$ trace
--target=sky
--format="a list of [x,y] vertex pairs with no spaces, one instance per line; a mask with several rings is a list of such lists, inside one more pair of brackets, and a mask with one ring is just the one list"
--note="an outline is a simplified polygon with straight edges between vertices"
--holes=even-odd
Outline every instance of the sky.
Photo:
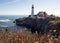
[[31,7],[33,3],[34,5],[34,13],[36,14],[41,11],[44,11],[48,13],[49,14],[53,14],[57,16],[60,16],[60,0],[0,0],[0,15],[30,15],[31,13]]

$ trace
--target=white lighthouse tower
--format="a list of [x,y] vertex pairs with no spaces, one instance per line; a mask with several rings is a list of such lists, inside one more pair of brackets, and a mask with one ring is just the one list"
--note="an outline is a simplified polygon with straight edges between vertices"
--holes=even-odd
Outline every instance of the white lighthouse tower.
[[34,5],[32,5],[32,8],[31,17],[35,16],[34,15]]

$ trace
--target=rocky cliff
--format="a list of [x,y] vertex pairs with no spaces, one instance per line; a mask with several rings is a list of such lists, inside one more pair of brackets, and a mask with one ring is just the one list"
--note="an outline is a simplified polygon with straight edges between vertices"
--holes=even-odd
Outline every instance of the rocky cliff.
[[30,30],[32,33],[35,33],[37,30],[38,34],[40,33],[44,34],[42,33],[48,33],[51,29],[52,31],[52,33],[55,29],[58,33],[60,30],[60,17],[58,17],[50,15],[49,17],[41,18],[35,18],[29,17],[16,19],[15,22],[16,20],[16,25],[23,26]]

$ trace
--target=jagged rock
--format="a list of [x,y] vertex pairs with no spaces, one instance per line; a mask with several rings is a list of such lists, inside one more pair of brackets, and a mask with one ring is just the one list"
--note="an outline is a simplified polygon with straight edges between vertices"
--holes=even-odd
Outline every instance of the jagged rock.
[[[16,21],[16,25],[23,26],[24,26],[30,30],[31,30],[32,34],[33,33],[36,31],[39,33],[48,33],[50,29],[51,30],[55,30],[60,31],[60,17],[51,16],[47,17],[43,18],[45,19],[41,18],[33,18],[29,16],[30,17],[23,18],[25,19],[21,18],[14,20]],[[55,22],[52,22],[53,21]],[[58,23],[58,21],[59,21],[59,22]],[[58,29],[57,30],[57,28],[58,28]]]

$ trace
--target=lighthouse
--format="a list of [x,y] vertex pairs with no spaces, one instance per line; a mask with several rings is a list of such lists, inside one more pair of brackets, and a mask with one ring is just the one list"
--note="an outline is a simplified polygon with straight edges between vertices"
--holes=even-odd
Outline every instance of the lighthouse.
[[31,17],[35,16],[34,15],[34,5],[32,5],[32,8]]

